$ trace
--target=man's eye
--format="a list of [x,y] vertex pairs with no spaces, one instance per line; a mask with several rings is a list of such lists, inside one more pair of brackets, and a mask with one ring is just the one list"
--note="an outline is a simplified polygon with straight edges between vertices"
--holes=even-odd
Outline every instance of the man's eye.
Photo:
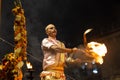
[[52,27],[49,29],[57,29],[53,27]]
[[52,29],[54,28],[49,28]]

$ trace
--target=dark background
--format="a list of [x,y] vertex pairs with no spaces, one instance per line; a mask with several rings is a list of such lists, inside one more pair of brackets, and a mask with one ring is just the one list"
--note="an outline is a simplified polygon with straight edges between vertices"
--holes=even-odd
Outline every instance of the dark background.
[[[120,3],[116,0],[69,0],[21,0],[23,9],[24,9],[27,23],[27,30],[28,36],[27,34],[28,42],[28,57],[33,65],[35,69],[37,74],[42,70],[41,67],[42,58],[43,58],[42,52],[40,47],[41,41],[44,37],[46,37],[44,29],[46,25],[48,25],[50,23],[55,24],[58,30],[58,34],[57,38],[65,43],[66,47],[75,47],[81,44],[83,44],[83,34],[86,29],[91,28],[93,29],[93,31],[87,35],[87,37],[88,41],[95,40],[102,38],[117,32],[120,32]],[[11,11],[15,6],[14,5],[14,0],[2,0],[2,4],[1,11],[2,14],[1,19],[0,33],[0,37],[6,41],[0,40],[0,60],[2,59],[4,55],[8,53],[13,52],[13,48],[10,44],[14,44],[14,35],[13,26],[14,16]],[[114,60],[115,58],[117,62],[118,57],[117,59],[114,55]],[[114,64],[117,65],[119,65],[119,63]],[[120,52],[115,52],[118,53]]]

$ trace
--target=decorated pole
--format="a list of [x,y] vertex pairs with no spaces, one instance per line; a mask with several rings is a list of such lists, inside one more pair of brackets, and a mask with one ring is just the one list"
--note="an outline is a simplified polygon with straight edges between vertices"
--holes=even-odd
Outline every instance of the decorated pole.
[[26,55],[27,51],[26,53],[27,45],[27,37],[26,24],[26,20],[24,14],[24,9],[23,11],[22,6],[20,0],[17,0],[13,3],[15,3],[15,7],[16,8],[12,9],[13,14],[15,15],[14,26],[14,38],[15,44],[14,53],[16,58],[20,57],[23,59],[21,60],[26,60],[27,59]]
[[26,24],[26,20],[24,14],[24,10],[22,8],[21,1],[19,0],[15,0],[14,2],[15,6],[16,7],[12,9],[12,13],[13,13],[15,17],[14,24],[14,28],[13,26],[14,32],[14,51],[15,52],[6,54],[2,60],[2,64],[0,64],[0,80],[22,80],[23,76],[22,73],[22,69],[21,69],[24,63],[23,64],[23,60],[27,60],[27,50],[26,52],[27,46],[27,37]]
[[27,37],[26,24],[26,20],[24,14],[24,10],[22,8],[21,1],[19,0],[15,0],[14,5],[15,3],[15,8],[12,9],[12,11],[15,17],[14,24],[14,39],[15,43],[14,52],[14,56],[17,60],[18,61],[16,66],[15,67],[17,68],[17,72],[18,72],[15,76],[14,80],[22,80],[22,73],[21,68],[23,65],[23,60],[26,60],[27,58],[27,51],[26,53],[27,45]]

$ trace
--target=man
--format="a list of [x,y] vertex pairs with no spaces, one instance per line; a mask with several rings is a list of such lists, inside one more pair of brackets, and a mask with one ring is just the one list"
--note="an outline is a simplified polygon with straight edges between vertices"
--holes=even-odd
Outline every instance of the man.
[[60,41],[56,39],[57,31],[54,25],[53,24],[49,24],[45,29],[46,33],[48,36],[48,38],[44,38],[42,42],[41,47],[43,51],[44,56],[43,63],[43,70],[40,75],[41,79],[42,80],[66,80],[64,72],[64,66],[66,58],[66,53],[74,53],[78,51],[78,49],[76,48],[65,48],[65,45]]

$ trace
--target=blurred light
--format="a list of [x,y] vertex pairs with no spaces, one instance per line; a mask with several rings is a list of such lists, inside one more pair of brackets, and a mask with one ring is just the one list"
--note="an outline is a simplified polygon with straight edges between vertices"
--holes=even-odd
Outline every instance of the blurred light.
[[82,65],[81,68],[84,69],[87,67],[84,65]]
[[107,48],[106,48],[105,44],[96,42],[91,41],[93,42],[89,42],[87,45],[88,49],[88,53],[90,53],[90,54],[94,59],[96,63],[98,63],[102,64],[103,62],[103,58],[107,52]]
[[26,61],[26,64],[28,69],[32,69],[33,68],[30,62]]
[[95,64],[95,61],[92,61],[92,64]]
[[93,73],[96,74],[98,73],[98,70],[97,69],[93,69]]
[[88,29],[83,33],[86,34],[92,31],[94,29]]
[[85,63],[85,65],[88,65],[88,63]]

